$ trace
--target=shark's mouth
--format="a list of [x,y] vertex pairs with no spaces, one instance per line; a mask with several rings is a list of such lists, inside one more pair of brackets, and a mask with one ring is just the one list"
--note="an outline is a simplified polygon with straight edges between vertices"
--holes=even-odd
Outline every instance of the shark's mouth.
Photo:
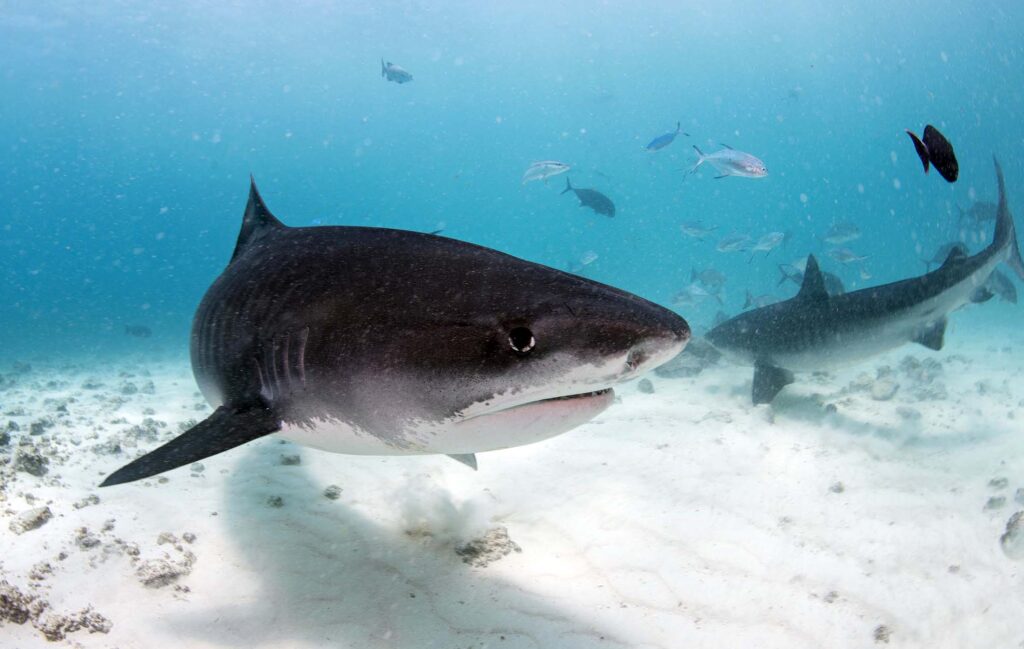
[[449,440],[453,447],[443,452],[448,453],[469,453],[513,447],[540,441],[563,433],[589,421],[609,407],[614,399],[614,390],[609,387],[593,391],[552,397],[515,404],[504,408],[481,413],[458,422],[453,428],[454,435]]

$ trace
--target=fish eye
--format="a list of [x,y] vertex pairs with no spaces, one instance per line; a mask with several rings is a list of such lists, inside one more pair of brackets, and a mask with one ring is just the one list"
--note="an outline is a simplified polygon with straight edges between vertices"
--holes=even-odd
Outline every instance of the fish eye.
[[531,330],[525,327],[513,327],[509,333],[509,342],[513,350],[519,354],[524,355],[530,352],[535,347],[536,342]]

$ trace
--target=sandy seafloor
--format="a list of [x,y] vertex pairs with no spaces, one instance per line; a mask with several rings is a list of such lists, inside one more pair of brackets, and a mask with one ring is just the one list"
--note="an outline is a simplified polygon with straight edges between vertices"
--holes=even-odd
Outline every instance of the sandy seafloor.
[[[0,426],[18,425],[0,454],[0,579],[9,584],[0,599],[9,617],[28,607],[29,622],[0,622],[0,646],[7,647],[376,647],[502,648],[681,647],[1024,647],[1024,538],[1000,543],[1012,513],[1024,509],[1024,377],[1024,334],[1012,327],[985,327],[977,312],[956,314],[941,353],[910,345],[857,366],[819,376],[803,375],[769,407],[749,405],[750,369],[721,364],[693,378],[652,378],[654,394],[641,393],[636,382],[618,388],[619,402],[590,424],[538,445],[479,455],[478,473],[444,457],[355,457],[329,454],[267,438],[165,476],[99,491],[101,477],[178,432],[181,423],[209,412],[193,384],[185,350],[150,354],[141,340],[137,352],[115,359],[23,357],[5,363]],[[511,541],[492,531],[489,550],[472,566],[455,549],[502,526]],[[899,388],[890,400],[875,400],[870,391],[884,365]],[[37,529],[14,533],[25,511],[47,506],[53,517]],[[33,446],[50,461],[42,477],[14,468],[19,452],[30,469]],[[53,425],[32,436],[30,424],[49,418]],[[323,495],[330,484],[341,488],[336,500]]]

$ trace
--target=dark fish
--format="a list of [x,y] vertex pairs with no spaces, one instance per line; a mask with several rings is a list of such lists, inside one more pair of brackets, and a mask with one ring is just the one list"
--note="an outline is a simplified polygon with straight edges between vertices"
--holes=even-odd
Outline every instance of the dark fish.
[[388,81],[392,81],[401,84],[409,82],[413,80],[413,75],[406,70],[390,62],[385,62],[383,58],[381,60],[381,76],[386,78]]
[[646,145],[645,149],[649,151],[657,151],[671,144],[677,136],[681,133],[686,136],[690,134],[681,131],[681,125],[678,121],[676,131],[672,132],[666,133],[655,138]]
[[936,129],[930,125],[926,125],[923,139],[919,139],[910,129],[906,131],[911,138],[918,156],[921,160],[926,174],[929,170],[929,163],[934,166],[941,176],[947,181],[953,183],[958,179],[958,163],[951,143]]
[[597,190],[585,188],[574,188],[570,181],[567,177],[567,184],[561,195],[573,190],[580,202],[580,207],[588,207],[597,213],[605,215],[609,217],[614,217],[616,210],[614,203],[606,196]]
[[127,325],[125,328],[125,334],[128,335],[139,338],[147,338],[151,337],[152,333],[151,329],[149,327],[141,325]]

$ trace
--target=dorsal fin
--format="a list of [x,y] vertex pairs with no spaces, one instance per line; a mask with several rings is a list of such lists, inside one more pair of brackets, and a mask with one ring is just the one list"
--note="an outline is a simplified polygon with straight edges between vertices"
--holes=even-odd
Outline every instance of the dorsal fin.
[[961,243],[956,243],[950,250],[946,258],[939,269],[945,268],[951,264],[959,263],[961,261],[967,258],[967,250],[965,245]]
[[814,255],[813,254],[808,256],[802,285],[796,297],[803,300],[817,300],[828,299],[828,293],[825,286],[824,279]]
[[251,185],[247,205],[243,217],[243,221],[232,257],[232,261],[238,257],[255,237],[263,231],[281,229],[286,227],[270,212],[263,201],[255,184],[254,178],[250,176]]

